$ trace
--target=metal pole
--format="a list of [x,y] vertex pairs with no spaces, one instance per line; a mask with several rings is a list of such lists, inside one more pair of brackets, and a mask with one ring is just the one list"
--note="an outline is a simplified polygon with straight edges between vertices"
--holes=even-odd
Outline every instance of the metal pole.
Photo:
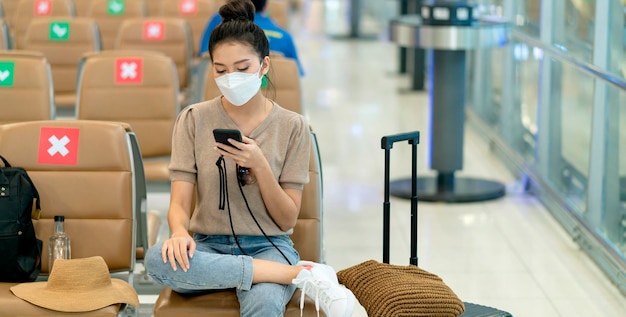
[[360,19],[361,5],[361,1],[359,0],[350,0],[351,7],[350,11],[350,37],[355,38],[359,37]]
[[431,55],[431,63],[429,67],[429,87],[430,103],[429,107],[432,115],[432,120],[430,124],[430,142],[431,148],[429,152],[430,159],[429,163],[431,168],[441,173],[450,174],[462,169],[463,165],[464,124],[465,116],[465,88],[466,52],[462,50],[455,51],[434,49],[429,51]]
[[[403,74],[407,73],[407,57],[408,48],[404,47],[399,47],[399,74]],[[409,13],[409,9],[408,0],[400,0],[400,10],[399,14],[401,15],[405,15]]]
[[[594,103],[592,113],[592,124],[588,181],[587,192],[587,212],[585,216],[590,222],[594,228],[602,230],[614,244],[618,245],[626,240],[622,232],[626,213],[620,211],[620,188],[619,169],[619,149],[620,145],[619,132],[619,91],[611,87],[605,82],[595,79],[594,86]],[[624,22],[621,3],[608,0],[597,0],[596,5],[593,64],[604,69],[617,69],[622,59],[620,42],[622,35],[616,31],[621,31]]]

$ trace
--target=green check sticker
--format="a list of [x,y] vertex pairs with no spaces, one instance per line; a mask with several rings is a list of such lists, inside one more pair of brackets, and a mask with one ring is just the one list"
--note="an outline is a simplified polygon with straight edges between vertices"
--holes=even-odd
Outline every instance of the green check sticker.
[[124,13],[125,9],[125,1],[123,0],[109,0],[107,6],[107,11],[109,15],[121,15]]
[[70,31],[70,23],[68,22],[51,22],[49,28],[49,39],[52,41],[66,41],[69,39]]
[[12,87],[14,83],[14,66],[15,66],[13,61],[0,61],[0,87]]

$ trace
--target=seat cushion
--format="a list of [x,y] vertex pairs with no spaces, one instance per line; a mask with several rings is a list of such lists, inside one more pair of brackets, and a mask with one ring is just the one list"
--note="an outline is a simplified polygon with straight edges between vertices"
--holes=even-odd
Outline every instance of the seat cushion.
[[424,316],[455,317],[461,315],[464,311],[464,304],[457,296],[443,281],[440,277],[413,265],[401,266],[382,263],[373,260],[369,260],[337,272],[339,281],[351,290],[370,316],[386,317],[397,316],[409,316],[405,314],[410,311],[410,316]]
[[[38,316],[36,317],[45,316],[66,316],[69,314],[51,310],[34,305],[17,297],[10,291],[10,287],[16,285],[16,283],[0,283],[0,316],[18,316],[23,317]],[[120,304],[117,304],[93,311],[80,313],[80,316],[94,317],[117,316],[121,306]]]
[[[210,312],[210,317],[235,317],[239,316],[239,304],[234,291],[230,290],[213,292],[197,295],[185,295],[177,293],[166,287],[162,290],[154,307],[154,317],[175,317],[198,316],[206,315]],[[300,290],[296,290],[287,306],[284,317],[300,317],[300,312],[299,306],[300,300]],[[305,303],[303,316],[317,316],[314,301],[305,296]],[[320,310],[320,316],[326,316]]]

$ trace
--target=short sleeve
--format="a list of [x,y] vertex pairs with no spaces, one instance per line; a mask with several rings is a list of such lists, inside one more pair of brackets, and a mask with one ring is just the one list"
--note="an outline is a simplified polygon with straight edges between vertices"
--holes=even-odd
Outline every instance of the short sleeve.
[[171,158],[169,166],[170,174],[170,180],[175,181],[180,180],[196,184],[197,169],[195,157],[195,131],[196,125],[193,111],[194,107],[188,107],[179,114],[175,123],[172,136],[172,149]]
[[283,168],[279,178],[279,182],[283,188],[303,189],[304,185],[309,182],[309,177],[308,173],[311,147],[311,135],[309,127],[303,116],[299,115],[290,120],[291,132]]

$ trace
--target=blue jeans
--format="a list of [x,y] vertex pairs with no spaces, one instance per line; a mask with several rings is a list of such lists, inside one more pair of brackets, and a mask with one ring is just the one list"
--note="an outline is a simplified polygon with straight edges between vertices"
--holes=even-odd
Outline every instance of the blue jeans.
[[[243,254],[237,245],[233,236],[211,236],[195,234],[194,239],[197,245],[195,254],[190,260],[190,267],[185,273],[179,266],[177,271],[173,271],[169,263],[163,263],[161,255],[162,243],[158,243],[149,249],[144,260],[148,274],[156,281],[180,293],[198,293],[212,290],[235,289],[240,305],[240,316],[283,316],[286,305],[292,297],[296,287],[292,284],[286,285],[271,283],[264,283],[252,284],[253,258],[273,261],[288,264],[286,260],[264,236],[238,236],[239,243],[247,255]],[[293,243],[288,236],[270,236],[272,241],[294,265],[299,261],[299,254],[294,248]]]

